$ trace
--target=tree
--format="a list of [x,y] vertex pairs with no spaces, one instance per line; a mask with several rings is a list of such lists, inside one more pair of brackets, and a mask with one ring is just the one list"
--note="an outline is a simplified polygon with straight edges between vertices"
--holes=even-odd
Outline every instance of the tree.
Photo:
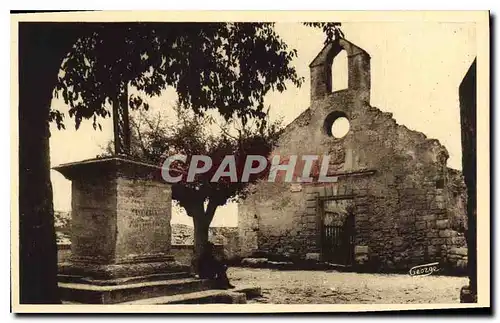
[[[54,23],[20,22],[19,27],[19,143],[20,285],[20,303],[59,303],[57,289],[57,256],[50,177],[49,122],[54,120],[59,128],[64,128],[64,113],[50,109],[51,96],[61,94],[68,105],[70,117],[74,117],[77,129],[83,119],[93,119],[95,129],[100,126],[98,119],[111,115],[106,106],[128,97],[125,85],[131,84],[149,95],[157,95],[166,86],[176,87],[180,101],[198,114],[210,109],[216,109],[228,120],[234,117],[241,118],[243,125],[251,118],[265,119],[263,108],[263,97],[270,90],[285,91],[288,80],[298,87],[302,81],[290,63],[297,53],[286,45],[274,31],[272,23]],[[131,106],[148,108],[139,98],[129,97]]]
[[60,303],[57,287],[57,251],[53,212],[52,189],[50,180],[49,129],[49,122],[52,118],[57,121],[61,116],[50,111],[50,104],[52,97],[52,91],[57,81],[57,75],[64,55],[70,50],[75,38],[83,32],[80,24],[30,23],[20,23],[18,43],[19,57],[19,201],[19,262],[20,304]]
[[[179,102],[175,108],[176,119],[170,122],[163,119],[161,114],[150,116],[142,112],[137,112],[135,117],[131,118],[132,131],[131,142],[131,157],[154,164],[161,165],[167,157],[179,154],[189,156],[185,163],[173,163],[171,167],[171,176],[183,176],[179,182],[172,185],[172,197],[186,212],[193,220],[195,236],[194,252],[194,261],[199,256],[208,240],[208,230],[218,207],[243,197],[247,194],[249,185],[267,176],[269,169],[269,165],[261,172],[257,174],[251,174],[246,182],[240,181],[246,160],[248,155],[256,155],[268,157],[277,142],[282,129],[280,120],[272,122],[266,117],[265,122],[254,122],[244,125],[234,120],[222,124],[210,115],[198,116],[183,107]],[[193,181],[187,180],[190,157],[196,155],[210,156],[213,166],[206,172],[196,175]],[[226,156],[234,156],[237,181],[233,181],[228,177],[221,177],[216,181],[211,181]],[[114,153],[110,143],[105,150],[107,155]],[[228,166],[222,168],[228,171]]]

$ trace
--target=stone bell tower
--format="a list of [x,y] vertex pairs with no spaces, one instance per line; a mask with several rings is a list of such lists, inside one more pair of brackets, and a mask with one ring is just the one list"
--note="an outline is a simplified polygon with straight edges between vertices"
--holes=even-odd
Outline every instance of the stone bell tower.
[[344,39],[341,39],[337,42],[333,42],[326,45],[310,64],[311,88],[311,103],[324,98],[336,90],[332,88],[332,77],[331,73],[333,60],[343,50],[347,52],[348,68],[348,91],[355,91],[355,97],[368,103],[370,99],[370,90],[371,86],[370,75],[370,55],[365,51],[359,47]]

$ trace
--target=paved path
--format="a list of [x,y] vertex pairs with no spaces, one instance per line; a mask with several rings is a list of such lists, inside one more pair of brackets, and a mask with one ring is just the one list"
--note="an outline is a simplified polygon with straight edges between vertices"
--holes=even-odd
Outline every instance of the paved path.
[[300,304],[369,303],[459,303],[459,292],[461,287],[467,284],[467,277],[437,276],[415,277],[402,274],[371,274],[328,271],[283,271],[268,269],[240,268],[230,268],[228,274],[231,281],[237,284],[253,284],[262,287],[263,297],[249,301],[249,303]]

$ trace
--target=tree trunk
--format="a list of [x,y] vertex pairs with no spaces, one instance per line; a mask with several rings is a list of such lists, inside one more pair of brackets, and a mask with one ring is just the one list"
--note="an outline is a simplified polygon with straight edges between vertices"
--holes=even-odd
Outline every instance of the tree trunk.
[[198,260],[200,256],[203,252],[208,240],[209,227],[214,215],[217,206],[209,202],[206,210],[204,209],[202,201],[197,204],[191,203],[185,208],[189,216],[192,217],[194,226],[194,246],[192,262],[191,262],[194,272],[198,273]]
[[47,38],[54,37],[52,28],[42,28],[43,24],[19,23],[19,186],[19,261],[20,304],[47,304],[60,303],[57,284],[57,249],[54,223],[52,187],[50,179],[50,161],[49,140],[50,134],[49,121],[50,105],[52,97],[52,92],[63,57],[68,52],[69,47],[52,47]]
[[208,241],[208,237],[209,223],[205,218],[205,214],[200,215],[202,216],[193,217],[194,231],[194,247],[193,260],[195,265],[200,255],[204,252],[204,248]]

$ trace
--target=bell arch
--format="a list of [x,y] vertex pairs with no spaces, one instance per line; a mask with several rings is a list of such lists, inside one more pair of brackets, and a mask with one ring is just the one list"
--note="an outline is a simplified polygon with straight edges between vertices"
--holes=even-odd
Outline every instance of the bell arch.
[[337,40],[339,41],[327,43],[324,47],[311,63],[309,66],[310,70],[311,84],[311,101],[319,100],[332,93],[332,80],[332,67],[333,61],[341,51],[345,50],[347,57],[347,74],[348,82],[347,90],[356,91],[356,97],[362,100],[369,102],[371,85],[370,66],[370,57],[368,53],[359,47],[344,39]]

